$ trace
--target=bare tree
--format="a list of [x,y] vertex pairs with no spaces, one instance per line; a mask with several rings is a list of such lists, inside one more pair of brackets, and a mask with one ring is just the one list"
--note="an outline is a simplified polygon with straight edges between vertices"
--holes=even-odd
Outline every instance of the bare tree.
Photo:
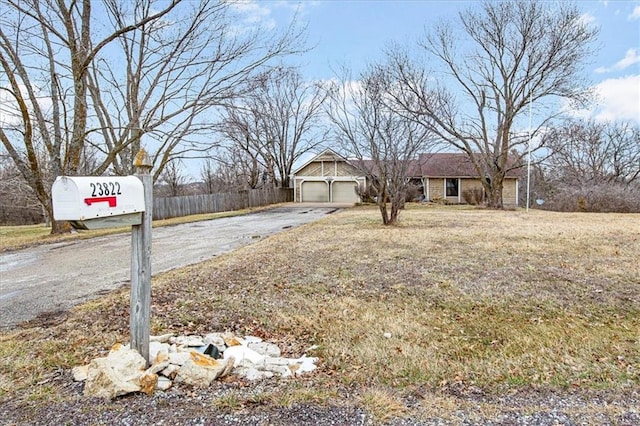
[[257,79],[251,93],[227,108],[223,131],[227,139],[247,153],[251,159],[259,162],[269,175],[271,180],[281,187],[287,188],[290,184],[290,177],[294,162],[303,155],[325,142],[325,135],[320,126],[320,119],[322,115],[322,105],[326,98],[326,91],[318,84],[305,82],[297,70],[280,66],[265,73]]
[[216,158],[221,168],[227,169],[227,175],[234,175],[243,182],[242,186],[252,189],[257,188],[260,183],[261,170],[264,175],[269,177],[272,183],[275,181],[275,173],[273,167],[273,163],[268,155],[265,157],[259,130],[260,126],[258,116],[246,111],[241,112],[239,107],[227,107],[225,118],[222,125],[221,133],[227,142],[219,149],[220,153]]
[[[105,155],[110,155],[117,173],[131,173],[132,160],[143,141],[152,158],[157,179],[165,165],[174,158],[207,157],[206,151],[213,146],[210,135],[216,122],[214,108],[231,104],[232,100],[246,93],[255,76],[271,61],[289,54],[301,52],[303,29],[298,27],[295,20],[282,32],[269,30],[256,25],[250,29],[238,27],[239,17],[232,2],[217,0],[201,0],[182,4],[162,21],[155,21],[119,37],[120,50],[118,62],[105,56],[101,62],[95,62],[92,75],[92,93],[103,134]],[[112,23],[116,28],[133,19],[143,19],[153,13],[156,7],[154,0],[138,0],[134,2],[118,0],[105,0]]]
[[334,127],[335,136],[341,143],[343,150],[356,160],[352,162],[366,176],[370,186],[375,193],[375,197],[384,225],[395,225],[406,198],[406,194],[413,187],[410,179],[417,171],[416,165],[419,154],[429,150],[433,143],[433,135],[429,129],[417,122],[398,113],[399,106],[394,100],[396,96],[397,82],[391,78],[388,67],[381,65],[373,65],[355,81],[350,76],[348,72],[329,91],[330,100],[327,112]]
[[166,165],[163,170],[163,171],[158,180],[161,186],[161,192],[162,196],[170,196],[168,197],[184,195],[184,190],[187,183],[187,178],[184,174],[179,160],[174,160]]
[[200,187],[201,191],[206,194],[212,194],[217,192],[216,183],[216,176],[214,163],[212,159],[207,159],[202,163],[200,171],[200,180],[201,178]]
[[[531,102],[535,104],[538,127],[532,130],[532,137],[555,116],[559,106],[551,104],[559,99],[580,102],[586,101],[585,83],[580,77],[581,65],[591,52],[597,31],[588,26],[575,6],[565,2],[551,3],[535,0],[513,0],[499,2],[485,1],[479,10],[468,10],[459,14],[459,27],[446,23],[438,26],[419,44],[435,63],[441,65],[444,78],[438,86],[433,85],[433,73],[428,75],[409,61],[408,56],[395,50],[389,53],[390,61],[395,63],[393,68],[403,87],[398,100],[404,103],[406,111],[421,121],[444,141],[468,154],[482,182],[491,208],[503,208],[502,193],[504,176],[512,167],[522,164],[522,157],[526,155],[529,138],[526,121]],[[418,108],[413,108],[411,104],[416,99],[420,100]],[[532,146],[534,154],[541,146]]]
[[615,183],[627,185],[640,180],[640,127],[629,122],[601,122],[578,120],[569,120],[561,125],[546,132],[543,137],[552,154],[545,165],[547,179],[568,185],[584,187],[591,185],[606,183]]
[[256,157],[251,155],[246,151],[235,146],[231,146],[219,150],[218,154],[215,158],[215,168],[212,161],[208,160],[201,173],[202,178],[211,192],[234,192],[252,189],[263,188],[268,185],[273,187],[273,184],[268,182],[268,178],[266,170],[262,169]]
[[[67,5],[64,1],[42,0],[0,0],[0,5],[3,12],[0,18],[0,64],[6,77],[0,88],[11,100],[11,107],[5,106],[3,113],[7,118],[0,129],[0,140],[22,175],[32,188],[49,217],[53,218],[50,197],[51,179],[63,174],[74,175],[81,169],[88,133],[88,70],[98,53],[120,36],[159,19],[173,9],[180,0],[173,0],[140,20],[128,25],[120,26],[98,37],[92,30],[92,0],[80,0]],[[52,220],[52,234],[61,230],[57,223]]]
[[625,212],[640,212],[640,126],[630,122],[599,122],[591,120],[569,119],[546,130],[541,136],[551,155],[541,164],[533,169],[532,180],[532,188],[536,196],[545,200],[540,208],[562,211]]
[[[294,22],[281,33],[254,26],[250,29],[238,27],[235,3],[221,0],[182,1],[128,0],[81,0],[69,3],[51,0],[0,0],[3,14],[0,18],[0,64],[7,75],[6,90],[15,103],[14,125],[1,128],[0,139],[50,215],[49,194],[50,182],[43,178],[41,171],[49,167],[51,179],[62,174],[127,174],[132,172],[132,160],[143,144],[154,162],[154,179],[159,177],[165,165],[174,159],[201,156],[212,143],[206,136],[215,121],[214,108],[224,105],[247,90],[247,82],[273,59],[302,50],[298,47],[303,31]],[[93,155],[93,165],[89,171],[81,162]],[[36,161],[40,152],[46,153],[44,164]],[[99,25],[95,25],[96,10],[100,17]]]
[[19,225],[43,223],[43,210],[31,187],[27,183],[14,164],[8,156],[0,154],[0,224],[5,225]]

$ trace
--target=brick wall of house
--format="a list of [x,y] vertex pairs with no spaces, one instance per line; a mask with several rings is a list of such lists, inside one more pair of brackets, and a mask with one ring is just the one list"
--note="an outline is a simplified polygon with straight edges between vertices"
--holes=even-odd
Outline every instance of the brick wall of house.
[[429,190],[428,197],[429,201],[444,200],[444,179],[438,178],[428,178],[428,186]]

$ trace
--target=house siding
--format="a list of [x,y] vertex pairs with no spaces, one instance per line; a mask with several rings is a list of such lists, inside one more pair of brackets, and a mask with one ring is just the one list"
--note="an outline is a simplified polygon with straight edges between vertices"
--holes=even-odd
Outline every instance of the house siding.
[[480,191],[480,201],[484,200],[484,189],[480,180],[481,179],[466,178],[468,179],[461,179],[460,202],[463,203],[467,203],[467,198],[465,196],[467,192],[471,192]]
[[463,179],[462,182],[462,192],[467,191],[476,190],[481,189],[479,190],[483,190],[482,182],[478,179]]
[[302,183],[306,181],[321,181],[326,182],[328,177],[335,179],[347,181],[351,181],[360,185],[364,185],[364,178],[356,176],[358,173],[355,167],[342,161],[336,161],[335,157],[331,155],[323,155],[305,166],[296,173],[294,183],[295,202],[302,202]]
[[443,200],[445,192],[444,191],[444,179],[440,178],[427,178],[428,182],[429,193],[427,195],[428,200],[433,201]]
[[[449,203],[466,203],[464,196],[464,191],[472,191],[478,189],[483,190],[482,184],[479,179],[467,178],[460,178],[459,197],[453,196],[445,196],[445,178],[424,178],[425,184],[425,194],[427,199],[431,201],[440,201],[445,200]],[[517,206],[517,179],[510,178],[506,178],[503,183],[503,204],[509,207],[513,207]]]
[[515,207],[518,205],[517,194],[517,179],[505,179],[503,186],[503,205],[510,207]]

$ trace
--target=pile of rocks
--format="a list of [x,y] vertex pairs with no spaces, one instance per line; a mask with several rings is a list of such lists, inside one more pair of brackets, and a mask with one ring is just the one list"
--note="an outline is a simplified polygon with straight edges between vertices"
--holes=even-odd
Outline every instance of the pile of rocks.
[[276,376],[285,377],[303,374],[315,370],[318,359],[304,355],[300,358],[283,358],[278,346],[253,336],[241,338],[229,333],[212,333],[202,336],[177,336],[170,334],[159,336],[151,336],[149,360],[151,366],[147,369],[145,359],[137,352],[126,345],[116,344],[105,357],[95,359],[87,365],[76,367],[72,370],[75,381],[85,381],[84,394],[112,399],[118,396],[134,392],[152,393],[156,390],[168,390],[174,383],[184,383],[199,387],[207,387],[218,378],[233,374],[252,381]]

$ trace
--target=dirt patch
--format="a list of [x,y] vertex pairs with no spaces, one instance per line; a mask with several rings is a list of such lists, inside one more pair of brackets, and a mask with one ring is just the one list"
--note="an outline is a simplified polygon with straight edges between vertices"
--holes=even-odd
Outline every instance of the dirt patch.
[[49,327],[61,324],[69,317],[69,312],[64,310],[56,310],[54,311],[43,312],[39,314],[33,319],[19,324],[20,327],[25,329],[37,327]]

